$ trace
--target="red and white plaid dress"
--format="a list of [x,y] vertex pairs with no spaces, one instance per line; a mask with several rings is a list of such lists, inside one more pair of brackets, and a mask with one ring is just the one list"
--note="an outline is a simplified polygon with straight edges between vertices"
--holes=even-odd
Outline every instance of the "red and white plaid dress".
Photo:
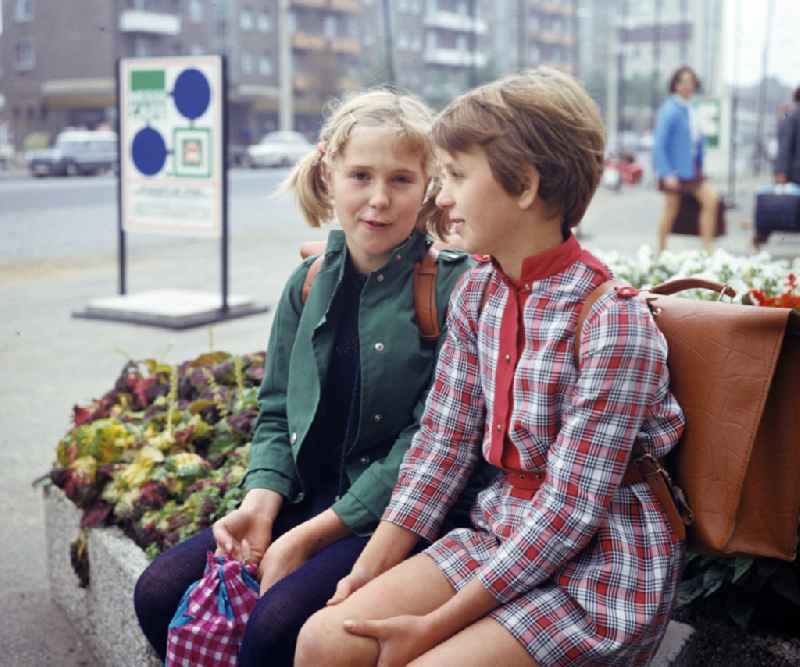
[[471,511],[472,529],[454,529],[426,551],[457,590],[476,576],[501,604],[490,614],[524,645],[538,665],[645,665],[656,649],[668,621],[683,558],[683,543],[674,538],[661,507],[646,483],[620,486],[634,441],[661,458],[677,443],[684,426],[683,413],[669,390],[666,343],[643,302],[612,293],[596,301],[582,329],[580,373],[573,359],[576,322],[581,306],[593,289],[611,276],[609,270],[571,238],[558,247],[525,260],[520,282],[513,282],[491,263],[484,263],[466,275],[452,297],[446,335],[420,430],[404,459],[392,498],[383,518],[434,542],[449,506],[457,499],[480,453],[490,462],[517,475],[513,487],[504,474],[479,494]]

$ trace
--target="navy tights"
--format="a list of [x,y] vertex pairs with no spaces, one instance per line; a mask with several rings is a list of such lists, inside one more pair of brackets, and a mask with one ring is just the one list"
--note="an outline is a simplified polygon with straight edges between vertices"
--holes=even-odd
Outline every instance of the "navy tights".
[[[332,595],[339,580],[347,575],[367,542],[367,537],[350,536],[342,539],[317,553],[297,570],[277,583],[259,599],[248,621],[239,654],[239,664],[243,667],[266,665],[271,667],[292,666],[296,640],[301,627],[312,614],[321,609]],[[165,655],[168,626],[186,589],[203,574],[207,551],[216,549],[211,529],[207,529],[158,556],[142,574],[137,582],[134,594],[135,609],[142,631],[163,661]],[[333,498],[321,493],[316,499],[293,505],[285,505],[273,529],[273,539],[329,507]]]

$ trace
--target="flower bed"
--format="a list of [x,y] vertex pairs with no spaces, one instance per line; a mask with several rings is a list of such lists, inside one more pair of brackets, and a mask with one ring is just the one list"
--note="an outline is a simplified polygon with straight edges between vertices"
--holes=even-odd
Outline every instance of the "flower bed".
[[[249,443],[257,413],[257,390],[263,377],[264,353],[236,356],[216,351],[174,366],[150,359],[126,364],[111,390],[98,400],[74,408],[74,426],[59,443],[51,479],[82,512],[79,532],[70,545],[71,560],[83,586],[89,585],[91,572],[87,555],[87,530],[96,526],[117,526],[151,557],[211,524],[239,504],[243,493],[239,485],[247,466]],[[800,263],[772,262],[766,254],[744,259],[719,251],[710,256],[700,252],[664,253],[657,257],[646,247],[630,258],[614,253],[601,253],[618,278],[642,288],[677,277],[701,277],[731,285],[747,303],[800,306],[794,272],[800,269]],[[732,595],[742,586],[781,590],[795,607],[800,607],[798,566],[757,559],[721,559],[692,555],[680,593],[683,605],[714,595]],[[738,622],[746,624],[754,613],[738,604],[727,604]],[[698,291],[688,296],[707,299],[711,293]]]

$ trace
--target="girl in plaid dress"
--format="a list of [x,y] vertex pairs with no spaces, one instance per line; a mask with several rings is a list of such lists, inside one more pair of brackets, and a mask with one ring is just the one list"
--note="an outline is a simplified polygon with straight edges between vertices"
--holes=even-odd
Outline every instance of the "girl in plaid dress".
[[[611,273],[572,236],[596,188],[602,171],[604,134],[596,106],[573,78],[555,70],[541,68],[478,88],[451,102],[434,125],[434,140],[442,151],[441,189],[436,204],[449,218],[454,238],[466,251],[488,255],[485,262],[464,276],[451,301],[448,329],[420,429],[405,457],[393,495],[379,527],[326,608],[307,621],[298,640],[295,665],[503,665],[646,665],[666,629],[685,549],[648,484],[626,473],[634,444],[655,457],[665,456],[679,440],[685,420],[669,388],[666,342],[632,288],[607,294],[594,302],[577,339],[577,317],[585,300]],[[498,478],[478,495],[471,512],[471,526],[440,535],[442,518],[480,456],[498,468]],[[403,562],[420,538],[433,543],[426,551]]]

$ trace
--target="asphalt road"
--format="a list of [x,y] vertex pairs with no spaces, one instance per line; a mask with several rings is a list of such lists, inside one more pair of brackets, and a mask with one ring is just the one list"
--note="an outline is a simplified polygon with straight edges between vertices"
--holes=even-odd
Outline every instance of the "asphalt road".
[[[68,430],[72,406],[102,395],[110,388],[126,360],[157,357],[169,362],[182,361],[214,347],[240,353],[264,349],[272,313],[230,321],[223,324],[181,332],[70,318],[91,299],[115,294],[117,282],[115,188],[113,177],[82,179],[0,179],[0,378],[0,539],[0,606],[8,611],[0,628],[0,665],[59,665],[65,667],[92,664],[83,654],[79,638],[49,600],[44,559],[44,536],[41,500],[30,481],[49,470],[59,438]],[[325,230],[311,230],[301,220],[289,196],[268,197],[286,171],[232,172],[231,187],[231,291],[274,304],[288,275],[298,261],[297,249],[302,240],[325,238]],[[130,238],[129,291],[162,287],[214,290],[219,282],[219,242],[137,234]],[[661,196],[645,186],[615,192],[599,191],[581,227],[583,243],[591,249],[614,249],[627,253],[653,241]],[[721,244],[733,252],[748,252],[751,197],[743,187],[740,191],[741,207],[729,216],[730,233]],[[775,237],[768,249],[778,255],[795,256],[800,248],[795,238]],[[671,248],[696,247],[695,239],[674,239]]]

